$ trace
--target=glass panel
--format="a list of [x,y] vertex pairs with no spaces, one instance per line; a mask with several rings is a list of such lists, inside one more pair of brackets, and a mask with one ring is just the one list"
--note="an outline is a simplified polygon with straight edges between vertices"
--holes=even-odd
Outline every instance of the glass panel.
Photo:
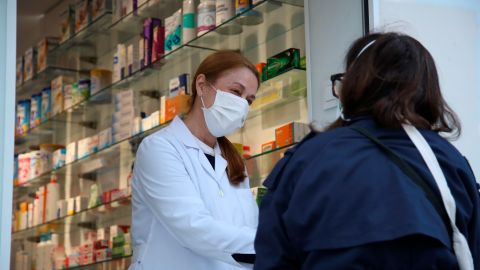
[[42,71],[38,73],[31,79],[26,81],[21,85],[16,88],[16,100],[25,99],[30,99],[31,95],[38,92],[41,92],[43,87],[50,86],[51,80],[60,75],[78,76],[80,71],[73,69],[58,67],[48,67]]
[[118,199],[109,203],[101,204],[94,207],[81,210],[72,215],[70,215],[53,220],[46,223],[22,230],[17,231],[12,233],[12,239],[28,239],[29,241],[38,242],[39,240],[39,236],[44,233],[53,232],[62,235],[68,232],[72,233],[82,229],[88,229],[95,230],[99,228],[106,227],[114,224],[108,221],[112,219],[108,217],[130,217],[131,213],[131,196]]
[[98,270],[103,270],[124,269],[128,269],[128,268],[131,263],[132,258],[130,254],[129,256],[125,256],[117,258],[113,258],[108,260],[91,264],[83,265],[75,267],[65,268],[68,269],[76,269],[81,270],[79,269]]
[[[13,232],[13,239],[23,239],[28,238],[33,241],[38,241],[37,237],[42,233],[53,232],[61,234],[75,231],[81,228],[94,229],[107,226],[110,217],[129,217],[131,213],[131,196],[118,199],[104,204],[100,204],[94,207],[84,209],[73,214],[63,217],[26,229]],[[284,152],[296,144],[281,147],[255,155],[246,159],[246,165],[250,176],[251,186],[259,186],[264,178],[271,170],[276,162],[282,157]],[[108,169],[117,170],[120,168],[113,168],[110,165]],[[96,166],[102,168],[106,166]],[[66,227],[67,224],[72,226]]]
[[[114,93],[127,89],[134,89],[137,95],[141,95],[146,91],[149,93],[156,92],[160,95],[166,95],[168,87],[168,80],[174,76],[183,73],[189,73],[189,69],[195,68],[197,62],[210,52],[211,50],[186,46],[182,46],[165,55],[158,61],[142,70],[136,71],[131,75],[99,91],[86,100],[70,107],[30,130],[28,134],[16,137],[16,143],[15,152],[20,152],[27,151],[30,146],[36,146],[40,143],[49,143],[66,144],[70,142],[79,140],[111,126],[111,117],[114,109],[112,97]],[[160,102],[158,101],[156,110],[159,109]],[[105,116],[102,123],[101,116]],[[67,131],[69,135],[67,139]]]
[[55,175],[59,184],[63,185],[66,178],[71,177],[90,178],[97,173],[108,168],[108,170],[119,170],[118,162],[121,155],[131,154],[135,149],[143,138],[151,134],[168,125],[167,123],[141,133],[117,142],[104,149],[68,164],[58,169],[55,169],[44,173],[20,185],[14,187],[14,202],[21,201],[27,199],[27,196],[34,196],[34,192],[41,186],[45,185],[49,182],[53,175]]
[[276,108],[285,104],[290,103],[306,96],[306,72],[303,70],[297,69],[293,69],[263,82],[257,93],[255,101],[252,103],[248,117],[249,119],[264,113],[268,110]]
[[288,31],[304,24],[303,7],[303,1],[263,1],[246,11],[225,22],[214,30],[206,33],[191,42],[190,45],[218,49],[238,49],[244,52],[256,47],[286,33]]

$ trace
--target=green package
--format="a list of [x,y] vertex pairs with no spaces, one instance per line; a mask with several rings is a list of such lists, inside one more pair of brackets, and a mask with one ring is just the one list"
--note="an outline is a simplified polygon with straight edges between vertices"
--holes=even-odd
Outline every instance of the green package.
[[267,59],[266,72],[266,79],[270,79],[279,75],[285,72],[294,68],[300,68],[300,53],[299,49],[294,48],[290,48],[278,54]]

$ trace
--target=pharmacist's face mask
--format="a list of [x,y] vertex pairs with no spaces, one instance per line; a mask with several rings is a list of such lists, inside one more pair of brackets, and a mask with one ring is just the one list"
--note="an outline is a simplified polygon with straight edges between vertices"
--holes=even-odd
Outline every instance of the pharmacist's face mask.
[[214,102],[212,106],[208,108],[206,107],[202,97],[200,97],[203,106],[202,108],[207,127],[211,134],[216,137],[220,137],[228,135],[232,133],[237,129],[243,127],[245,121],[249,110],[249,104],[245,99],[225,91],[216,88],[216,93]]

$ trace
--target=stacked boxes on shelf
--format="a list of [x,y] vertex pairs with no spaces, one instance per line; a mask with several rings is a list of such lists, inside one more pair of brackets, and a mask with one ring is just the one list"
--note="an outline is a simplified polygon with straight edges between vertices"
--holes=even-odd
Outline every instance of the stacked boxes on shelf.
[[140,121],[140,114],[138,110],[136,105],[137,101],[133,90],[129,89],[117,93],[114,97],[114,103],[115,111],[112,117],[112,132],[113,142],[117,142],[127,138],[139,132],[135,127],[139,127],[139,124],[134,123]]

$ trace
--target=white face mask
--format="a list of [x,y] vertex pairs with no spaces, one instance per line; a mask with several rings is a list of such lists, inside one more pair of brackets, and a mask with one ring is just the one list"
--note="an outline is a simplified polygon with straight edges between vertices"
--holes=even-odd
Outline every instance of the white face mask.
[[207,127],[211,134],[216,137],[220,137],[228,135],[232,133],[237,129],[243,127],[245,121],[249,110],[249,105],[246,100],[233,94],[217,89],[214,103],[210,108],[206,108],[202,97],[200,97],[203,105],[202,109]]

